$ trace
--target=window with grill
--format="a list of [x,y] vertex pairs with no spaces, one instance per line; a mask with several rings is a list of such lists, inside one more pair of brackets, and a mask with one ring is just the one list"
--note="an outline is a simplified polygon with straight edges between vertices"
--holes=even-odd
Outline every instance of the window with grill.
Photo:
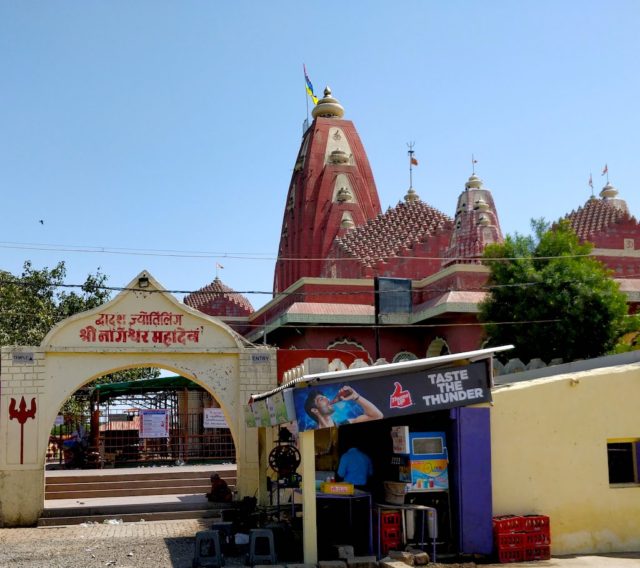
[[635,485],[640,484],[639,474],[640,466],[640,438],[631,438],[627,439],[616,439],[607,441],[608,468],[610,485]]

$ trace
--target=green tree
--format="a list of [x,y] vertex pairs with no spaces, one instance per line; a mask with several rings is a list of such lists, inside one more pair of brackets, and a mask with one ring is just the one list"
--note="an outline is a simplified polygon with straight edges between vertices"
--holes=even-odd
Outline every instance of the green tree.
[[[64,261],[51,268],[35,269],[30,261],[25,261],[21,275],[17,276],[5,271],[0,271],[0,346],[14,345],[31,346],[38,346],[49,331],[59,322],[77,313],[100,306],[110,299],[110,291],[106,288],[107,276],[98,270],[95,274],[89,274],[80,286],[65,284],[66,268]],[[128,381],[156,377],[160,375],[158,369],[140,368],[120,371],[97,379],[95,383]]]
[[597,357],[612,351],[621,335],[629,329],[626,299],[606,267],[600,261],[588,256],[593,246],[589,243],[581,243],[567,221],[562,221],[550,229],[543,220],[532,221],[533,236],[507,236],[504,243],[491,245],[486,248],[484,255],[490,270],[488,298],[480,305],[480,320],[485,323],[490,346],[514,344],[516,349],[505,353],[505,358],[518,357],[525,362],[537,357],[547,362],[557,357],[567,361]]
[[11,345],[39,345],[44,337],[56,323],[76,313],[96,307],[109,300],[110,294],[105,285],[107,277],[99,271],[93,274],[88,275],[84,283],[78,287],[78,291],[69,288],[65,285],[66,269],[64,262],[60,262],[52,269],[45,268],[38,270],[33,267],[31,261],[25,261],[21,275],[17,276],[5,271],[0,271],[0,346]]

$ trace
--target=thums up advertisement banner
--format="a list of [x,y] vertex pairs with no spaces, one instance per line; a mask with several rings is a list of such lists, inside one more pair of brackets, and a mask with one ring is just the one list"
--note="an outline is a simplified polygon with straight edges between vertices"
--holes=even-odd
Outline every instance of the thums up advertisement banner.
[[491,401],[490,378],[486,360],[467,365],[373,378],[329,383],[322,382],[310,387],[292,389],[297,423],[300,431],[322,428],[425,412],[429,412]]

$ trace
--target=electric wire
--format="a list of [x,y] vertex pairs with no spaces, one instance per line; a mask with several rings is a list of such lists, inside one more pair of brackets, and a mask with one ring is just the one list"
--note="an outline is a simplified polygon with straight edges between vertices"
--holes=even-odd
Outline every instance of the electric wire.
[[[66,245],[34,243],[0,242],[0,248],[22,250],[34,250],[48,252],[64,252],[112,254],[117,255],[188,258],[230,259],[237,260],[257,260],[299,262],[322,261],[331,260],[332,262],[365,261],[371,261],[369,257],[356,256],[338,257],[329,259],[322,257],[301,257],[279,256],[272,253],[213,251],[196,251],[153,249],[144,249],[75,245]],[[527,260],[531,260],[531,257],[472,257],[415,256],[409,255],[396,256],[386,255],[374,260],[387,261],[394,258],[416,260],[443,261],[467,261],[471,260],[485,262]],[[535,257],[535,260],[569,259],[593,256],[592,254],[581,254],[579,255],[547,256]]]

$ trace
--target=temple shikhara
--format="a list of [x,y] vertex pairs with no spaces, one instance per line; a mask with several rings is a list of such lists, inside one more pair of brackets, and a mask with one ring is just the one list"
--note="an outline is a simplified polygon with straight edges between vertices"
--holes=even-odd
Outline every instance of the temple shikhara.
[[[354,124],[344,118],[345,110],[328,87],[312,111],[313,122],[304,133],[288,190],[283,190],[283,217],[273,284],[273,299],[256,312],[245,297],[216,280],[185,298],[185,304],[222,319],[251,341],[270,344],[285,349],[326,349],[367,352],[371,363],[380,358],[393,362],[476,349],[483,344],[483,327],[477,324],[478,304],[484,299],[488,269],[479,262],[486,245],[503,241],[497,208],[491,192],[474,172],[462,185],[456,202],[452,192],[452,215],[433,208],[411,186],[397,205],[383,212],[366,152]],[[601,192],[565,216],[581,239],[594,243],[593,255],[606,264],[613,272],[634,313],[640,301],[640,225],[608,180]],[[376,308],[376,286],[390,285],[396,309]]]

